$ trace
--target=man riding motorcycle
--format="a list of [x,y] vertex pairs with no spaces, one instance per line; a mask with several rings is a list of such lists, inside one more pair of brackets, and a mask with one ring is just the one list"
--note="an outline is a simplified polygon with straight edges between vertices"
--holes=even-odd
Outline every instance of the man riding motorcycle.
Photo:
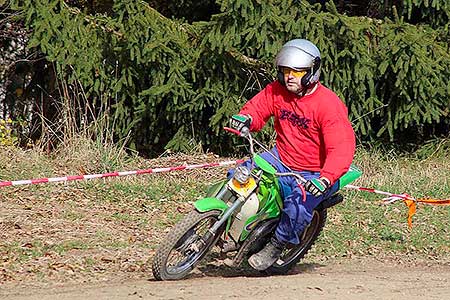
[[339,179],[350,167],[355,151],[355,135],[349,119],[346,106],[334,92],[322,85],[319,81],[321,65],[321,57],[318,48],[310,41],[303,39],[294,39],[283,45],[275,60],[278,74],[278,79],[268,85],[245,104],[238,114],[231,117],[230,126],[240,131],[247,127],[252,131],[260,131],[270,117],[274,116],[274,127],[277,134],[276,145],[271,152],[261,154],[280,172],[298,172],[307,180],[304,189],[293,176],[280,178],[283,194],[283,211],[274,235],[263,249],[249,258],[249,265],[258,270],[266,270],[278,259],[287,243],[300,244],[299,235],[311,222],[313,209],[338,189]]

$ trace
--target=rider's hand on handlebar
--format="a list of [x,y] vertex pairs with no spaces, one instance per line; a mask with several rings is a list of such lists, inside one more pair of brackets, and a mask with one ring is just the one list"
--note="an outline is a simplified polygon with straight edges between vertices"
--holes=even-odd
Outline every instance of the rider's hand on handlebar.
[[250,128],[251,121],[251,117],[248,115],[242,115],[238,114],[240,115],[233,115],[230,120],[230,127],[242,133],[243,132],[243,128],[247,128],[248,131]]
[[320,196],[330,187],[331,183],[329,179],[325,177],[319,177],[321,178],[316,178],[309,180],[305,183],[305,190],[312,194],[313,196],[318,197]]

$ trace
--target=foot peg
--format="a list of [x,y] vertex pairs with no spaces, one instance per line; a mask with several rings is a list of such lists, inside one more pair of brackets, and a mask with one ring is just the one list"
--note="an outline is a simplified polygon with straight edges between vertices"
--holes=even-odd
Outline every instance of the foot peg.
[[231,251],[236,251],[238,248],[238,244],[232,240],[230,240],[224,244],[222,248],[222,252],[224,253],[233,252]]

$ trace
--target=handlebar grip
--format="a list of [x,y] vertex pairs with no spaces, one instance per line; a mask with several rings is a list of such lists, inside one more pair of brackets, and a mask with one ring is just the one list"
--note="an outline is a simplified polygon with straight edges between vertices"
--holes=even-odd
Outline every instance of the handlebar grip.
[[227,127],[222,128],[227,131],[235,134],[239,136],[241,135],[241,132],[235,129]]

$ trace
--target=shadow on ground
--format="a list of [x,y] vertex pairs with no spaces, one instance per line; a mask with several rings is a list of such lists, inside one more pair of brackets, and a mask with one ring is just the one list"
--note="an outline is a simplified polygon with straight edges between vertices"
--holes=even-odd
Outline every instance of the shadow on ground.
[[[185,279],[192,279],[208,277],[221,277],[228,278],[241,277],[245,277],[249,278],[256,277],[282,276],[295,275],[303,273],[308,273],[313,272],[317,269],[325,265],[313,263],[301,263],[297,265],[286,274],[282,275],[268,275],[267,273],[255,270],[248,265],[247,263],[243,263],[241,267],[231,267],[227,266],[220,261],[213,261],[208,263],[201,265],[195,268]],[[150,281],[156,281],[153,277]]]

